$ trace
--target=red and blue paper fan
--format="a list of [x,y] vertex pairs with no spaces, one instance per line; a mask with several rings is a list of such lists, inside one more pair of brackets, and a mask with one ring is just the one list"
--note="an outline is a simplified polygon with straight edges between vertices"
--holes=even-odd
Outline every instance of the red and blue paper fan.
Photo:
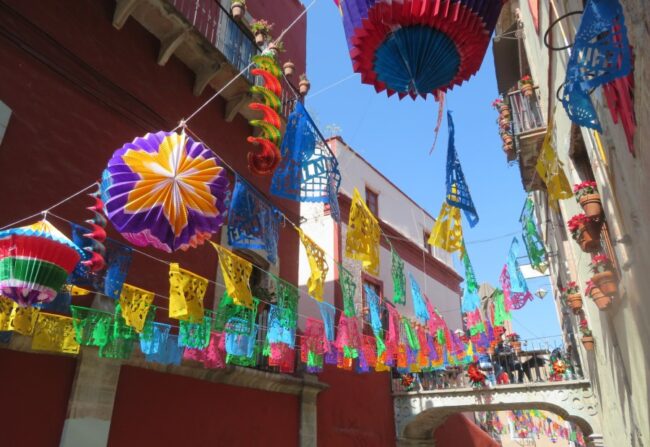
[[412,99],[432,93],[444,92],[456,85],[460,85],[478,71],[484,57],[504,0],[342,0],[337,3],[341,11],[354,71],[360,73],[363,83],[373,85],[378,92],[386,90],[389,96],[397,93],[401,99],[408,94]]

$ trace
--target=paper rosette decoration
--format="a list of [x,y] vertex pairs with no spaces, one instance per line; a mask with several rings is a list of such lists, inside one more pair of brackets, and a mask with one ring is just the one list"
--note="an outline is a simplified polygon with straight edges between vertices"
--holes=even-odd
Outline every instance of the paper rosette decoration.
[[216,155],[208,148],[183,133],[171,133],[163,131],[139,137],[115,152],[108,164],[107,174],[102,183],[107,186],[103,194],[107,199],[105,206],[108,218],[125,239],[137,246],[152,246],[167,252],[199,246],[221,227],[226,209],[225,200],[228,190],[228,181],[224,168],[218,164]]
[[37,303],[47,303],[53,301],[68,277],[82,257],[88,255],[78,247],[54,226],[45,219],[32,225],[8,230],[0,231],[0,293],[5,296],[15,301],[22,306],[30,306]]
[[428,93],[442,92],[469,79],[480,68],[504,0],[346,0],[339,3],[354,71],[360,73],[363,83],[373,85],[378,92],[386,90],[389,96],[397,92],[401,99],[408,94],[414,99],[419,95],[425,98]]

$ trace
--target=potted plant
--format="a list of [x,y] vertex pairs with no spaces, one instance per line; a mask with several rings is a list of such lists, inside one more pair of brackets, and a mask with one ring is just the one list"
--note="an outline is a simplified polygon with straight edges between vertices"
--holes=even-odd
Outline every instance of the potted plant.
[[294,75],[295,69],[295,65],[292,61],[288,61],[283,64],[283,68],[284,74],[286,77],[290,77]]
[[604,310],[610,305],[612,300],[611,297],[602,292],[602,290],[597,286],[596,286],[592,280],[588,280],[586,284],[586,292],[592,299],[597,306],[599,310]]
[[282,41],[273,41],[271,42],[270,42],[267,48],[267,50],[273,53],[273,56],[277,58],[278,54],[285,51],[284,45]]
[[594,348],[594,341],[592,331],[589,329],[587,320],[583,318],[580,322],[579,328],[582,335],[581,341],[587,351],[592,351]]
[[592,271],[594,274],[591,279],[596,287],[597,286],[606,296],[615,296],[618,292],[618,282],[612,266],[611,261],[606,255],[603,254],[593,255],[590,266]]
[[602,210],[601,197],[598,191],[597,186],[595,181],[585,181],[579,184],[575,184],[573,189],[576,199],[583,209],[586,216],[593,218],[597,218],[601,216]]
[[501,116],[506,116],[504,115],[510,116],[510,106],[500,97],[499,97],[493,101],[492,106],[493,107],[498,111]]
[[307,77],[304,73],[300,75],[299,80],[299,93],[303,96],[304,96],[309,92],[310,88],[310,82]]
[[244,0],[233,0],[231,4],[231,13],[232,17],[236,20],[241,20],[245,14],[246,10],[246,1]]
[[519,81],[519,88],[524,95],[524,96],[529,97],[533,95],[534,93],[534,85],[532,79],[530,75],[524,75]]
[[507,339],[516,353],[520,352],[521,348],[520,336],[517,333],[513,332],[506,336]]
[[592,252],[597,250],[600,246],[599,226],[590,218],[581,213],[572,217],[567,224],[574,240],[576,240],[584,252]]
[[499,127],[503,129],[509,129],[511,121],[508,114],[508,117],[505,117],[501,115],[498,121]]
[[567,283],[566,287],[562,288],[561,291],[566,297],[566,301],[569,307],[576,313],[582,308],[583,304],[582,297],[579,290],[579,286],[573,280]]
[[255,41],[257,45],[261,45],[268,40],[269,34],[274,25],[271,23],[263,19],[261,19],[253,22],[251,26],[251,30],[255,37]]

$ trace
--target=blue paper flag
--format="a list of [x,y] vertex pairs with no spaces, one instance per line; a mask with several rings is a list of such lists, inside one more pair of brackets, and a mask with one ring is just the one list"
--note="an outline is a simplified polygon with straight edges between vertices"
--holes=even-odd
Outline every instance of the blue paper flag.
[[455,146],[455,130],[451,112],[447,111],[447,115],[449,132],[446,174],[446,180],[447,196],[446,200],[449,205],[462,209],[471,227],[473,227],[478,223],[479,219],[459,160]]

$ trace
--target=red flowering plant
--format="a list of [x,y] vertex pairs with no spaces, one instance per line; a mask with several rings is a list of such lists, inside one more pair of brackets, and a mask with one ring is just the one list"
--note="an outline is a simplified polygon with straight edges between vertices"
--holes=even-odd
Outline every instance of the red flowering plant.
[[514,332],[511,333],[506,336],[506,337],[509,342],[516,342],[520,340],[520,335]]
[[610,259],[604,254],[593,255],[590,265],[591,270],[594,274],[601,273],[612,270],[612,264]]
[[579,293],[580,291],[579,287],[576,282],[572,281],[571,281],[567,283],[565,287],[561,288],[561,292],[566,295],[570,295]]
[[519,81],[520,85],[533,85],[533,81],[530,75],[524,75]]
[[582,232],[584,228],[584,226],[591,222],[591,219],[583,213],[579,213],[581,214],[574,215],[567,223],[570,232],[571,232],[572,236],[575,240],[579,239]]
[[596,286],[592,280],[591,279],[586,282],[585,292],[587,295],[591,295],[591,292]]
[[595,181],[584,181],[573,186],[573,191],[575,195],[577,201],[579,202],[580,198],[586,195],[591,194],[598,194],[597,185]]
[[581,318],[579,325],[579,329],[583,336],[592,336],[592,332],[589,327],[588,324],[587,320],[583,318],[582,320]]
[[501,105],[504,104],[503,100],[501,97],[497,97],[492,103],[492,107],[498,110],[499,110]]
[[274,24],[269,22],[269,21],[262,19],[253,22],[251,26],[251,30],[254,34],[259,33],[266,35],[271,31],[274,26]]

